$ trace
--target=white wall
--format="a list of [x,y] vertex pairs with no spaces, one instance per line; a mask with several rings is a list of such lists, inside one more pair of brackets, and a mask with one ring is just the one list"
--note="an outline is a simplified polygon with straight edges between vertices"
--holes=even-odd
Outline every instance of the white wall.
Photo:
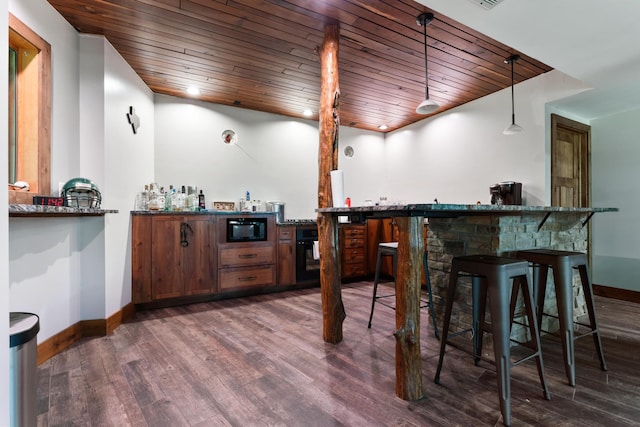
[[640,120],[640,109],[592,121],[592,205],[597,206],[612,206],[620,208],[620,212],[595,215],[592,220],[593,254],[593,282],[599,284],[640,291],[640,281],[637,273],[640,268],[640,234],[637,229],[640,207],[640,188],[638,184],[638,159],[640,159],[640,146],[638,142],[638,124]]
[[[130,224],[130,212],[136,192],[143,184],[153,179],[153,158],[154,116],[153,95],[151,91],[104,37],[93,35],[80,35],[81,105],[88,106],[81,111],[80,127],[81,143],[81,168],[83,176],[91,176],[99,185],[103,200],[103,208],[119,210],[119,214],[108,214],[104,219],[103,232],[95,238],[96,243],[93,251],[84,250],[82,260],[83,270],[88,273],[83,278],[83,285],[89,296],[92,291],[95,296],[86,302],[84,319],[109,317],[131,301]],[[141,124],[135,135],[127,117],[131,107],[141,119]]]
[[553,71],[515,85],[515,102],[516,122],[524,128],[524,132],[512,135],[503,135],[502,131],[511,123],[511,95],[510,88],[463,105],[388,134],[385,145],[385,161],[388,175],[386,192],[389,199],[411,202],[432,202],[436,197],[440,203],[457,203],[470,204],[490,202],[489,185],[510,180],[523,183],[523,203],[529,205],[544,205],[549,203],[547,178],[548,146],[546,139],[545,104],[558,98],[582,91],[584,87],[581,83],[559,72]]
[[[130,256],[130,210],[138,184],[153,178],[153,97],[149,89],[102,37],[82,37],[45,2],[40,0],[27,3],[33,7],[14,10],[16,15],[52,45],[53,76],[51,161],[52,185],[57,192],[58,183],[79,176],[90,178],[99,186],[103,197],[102,208],[121,211],[104,217],[56,218],[10,218],[9,223],[9,268],[10,310],[36,312],[41,320],[40,342],[82,320],[105,319],[131,301]],[[126,116],[132,104],[142,118],[142,126],[134,136]]]
[[[30,219],[10,218],[9,223],[9,305],[11,311],[28,311],[40,315],[41,331],[38,337],[39,342],[60,331],[79,320],[78,296],[81,288],[78,272],[77,255],[82,249],[76,226],[77,220],[55,219]],[[52,48],[52,74],[51,176],[53,190],[58,191],[58,181],[64,181],[79,174],[79,133],[78,126],[79,108],[78,67],[79,61],[77,32],[45,0],[36,0],[27,2],[11,2],[9,10],[50,44]],[[87,235],[94,232],[89,229],[95,222],[91,221],[82,226]]]
[[[156,95],[155,100],[156,115],[155,146],[155,176],[158,183],[163,186],[195,185],[205,193],[208,207],[215,201],[237,201],[249,190],[253,199],[265,201],[273,200],[286,202],[285,212],[286,218],[316,218],[318,174],[318,122],[310,121],[173,97]],[[364,132],[346,128],[341,128],[341,145],[347,141],[355,147],[361,160],[369,159],[370,170],[362,169],[362,174],[345,173],[345,190],[347,195],[356,192],[356,185],[374,185],[379,178],[375,166],[380,164],[383,136],[375,132]],[[238,144],[228,146],[222,142],[221,133],[227,129],[234,130],[238,136]],[[343,155],[338,164],[347,166],[348,161]]]
[[[442,203],[489,203],[489,185],[500,181],[513,180],[523,183],[524,201],[530,205],[548,205],[548,147],[544,105],[554,100],[583,91],[585,85],[559,72],[550,72],[516,86],[516,118],[526,132],[509,136],[501,134],[511,121],[510,88],[385,135],[341,126],[339,166],[345,172],[345,196],[351,197],[353,205],[361,205],[368,199],[374,202],[385,196],[389,202],[431,202],[436,198]],[[213,200],[236,201],[249,189],[254,199],[286,201],[286,218],[314,218],[317,204],[317,179],[318,123],[173,97],[156,95],[155,176],[160,185],[196,185],[204,190],[209,206]],[[221,143],[221,132],[232,128],[240,137],[236,146]],[[350,158],[344,157],[344,147],[353,146],[355,154]]]

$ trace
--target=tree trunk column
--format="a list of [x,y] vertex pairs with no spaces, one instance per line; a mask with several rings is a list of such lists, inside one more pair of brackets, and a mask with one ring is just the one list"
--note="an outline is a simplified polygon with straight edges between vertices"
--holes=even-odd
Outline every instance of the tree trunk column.
[[394,334],[396,341],[396,395],[405,400],[417,400],[423,398],[421,358],[420,345],[420,302],[422,262],[424,249],[423,234],[423,217],[401,217],[396,219],[399,235],[398,242],[396,284],[396,330]]
[[[325,26],[323,43],[318,49],[321,66],[321,91],[319,117],[319,150],[318,163],[319,167],[318,198],[318,208],[333,207],[330,174],[331,170],[337,169],[338,163],[339,100],[338,65],[339,28],[336,24]],[[320,259],[320,277],[323,319],[323,338],[325,342],[332,343],[342,342],[343,337],[342,325],[346,316],[341,296],[338,231],[337,217],[332,215],[318,214],[319,247]]]

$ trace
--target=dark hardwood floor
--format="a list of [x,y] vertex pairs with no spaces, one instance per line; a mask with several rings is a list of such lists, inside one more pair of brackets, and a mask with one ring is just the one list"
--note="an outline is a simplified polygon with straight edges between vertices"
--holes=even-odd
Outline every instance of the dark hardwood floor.
[[[323,343],[319,288],[138,312],[134,321],[121,325],[109,336],[83,340],[39,366],[39,426],[463,426],[501,426],[495,370],[487,361],[475,367],[472,356],[449,346],[439,386],[433,383],[439,344],[423,311],[421,334],[425,399],[408,403],[395,396],[395,367],[394,311],[377,304],[372,329],[367,329],[372,283],[362,282],[343,286],[343,298],[347,315],[344,325],[344,341],[337,345]],[[561,349],[556,337],[543,337],[544,362],[552,400],[544,401],[534,362],[526,362],[512,369],[512,426],[611,426],[640,425],[640,305],[600,297],[596,300],[608,371],[600,371],[591,338],[577,340],[576,359],[577,387],[567,385],[561,358]]]

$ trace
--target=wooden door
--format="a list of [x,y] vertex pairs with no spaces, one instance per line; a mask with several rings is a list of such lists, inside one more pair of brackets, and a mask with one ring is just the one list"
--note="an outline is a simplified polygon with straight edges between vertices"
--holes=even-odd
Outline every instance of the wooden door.
[[586,207],[590,205],[589,185],[590,171],[590,126],[553,114],[551,118],[551,205],[566,207]]
[[291,285],[296,283],[295,258],[295,239],[296,231],[295,227],[288,227],[280,226],[278,229],[277,271],[277,285]]
[[[377,258],[378,244],[382,242],[390,242],[397,241],[397,226],[392,218],[385,218],[383,219],[373,218],[367,220],[367,249],[368,271],[368,275],[374,275],[376,266]],[[382,261],[381,275],[389,277],[393,275],[393,265],[391,257],[385,256]]]
[[216,273],[213,250],[214,225],[209,215],[201,216],[185,217],[181,222],[182,231],[186,244],[182,243],[181,248],[182,277],[184,285],[183,291],[185,295],[209,294],[214,292],[214,288]]
[[178,297],[183,295],[182,263],[182,248],[180,244],[180,235],[181,217],[173,216],[161,216],[153,217],[152,226],[152,247],[151,252],[152,270],[151,274],[152,286],[152,300]]

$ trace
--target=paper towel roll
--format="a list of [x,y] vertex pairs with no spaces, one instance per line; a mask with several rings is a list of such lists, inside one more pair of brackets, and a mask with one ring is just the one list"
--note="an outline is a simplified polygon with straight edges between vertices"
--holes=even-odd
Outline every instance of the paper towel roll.
[[331,182],[332,195],[333,203],[333,207],[345,207],[344,186],[344,176],[342,170],[330,170]]

